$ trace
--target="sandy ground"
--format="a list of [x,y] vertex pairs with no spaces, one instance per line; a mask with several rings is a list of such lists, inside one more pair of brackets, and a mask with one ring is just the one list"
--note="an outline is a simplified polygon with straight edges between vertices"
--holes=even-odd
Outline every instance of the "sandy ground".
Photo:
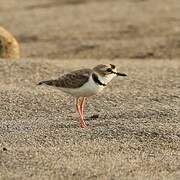
[[[43,79],[56,77],[63,73],[80,67],[84,67],[84,63],[80,60],[75,60],[73,65],[68,60],[54,61],[41,59],[31,60],[27,60],[6,62],[6,60],[0,60],[0,75],[1,79],[0,96],[1,117],[0,132],[1,137],[0,142],[1,148],[0,152],[1,178],[8,179],[14,178],[17,179],[25,178],[34,179],[180,179],[180,85],[179,81],[180,73],[180,61],[176,60],[160,60],[155,63],[155,60],[150,60],[146,62],[129,60],[118,60],[112,62],[119,67],[120,72],[126,72],[129,76],[125,78],[116,78],[105,90],[102,94],[89,98],[86,111],[86,118],[88,122],[93,127],[86,129],[80,129],[78,119],[74,109],[73,98],[64,94],[58,90],[46,87],[37,87],[36,83]],[[91,67],[98,62],[92,59],[86,66]],[[99,114],[99,118],[95,119],[89,118],[94,114]],[[106,60],[100,62],[108,62]]]
[[[18,60],[0,60],[0,179],[6,180],[35,179],[53,180],[66,179],[130,180],[159,180],[180,180],[180,43],[180,0],[115,0],[111,1],[105,0],[59,0],[30,1],[18,0],[0,0],[0,21],[2,26],[6,28],[16,36],[21,46],[22,58]],[[74,111],[74,99],[58,90],[42,86],[35,86],[41,80],[57,77],[72,70],[87,67],[92,67],[99,63],[109,63],[116,64],[120,72],[128,73],[127,78],[115,78],[102,94],[89,98],[86,108],[86,120],[92,127],[87,129],[79,129],[78,115]],[[95,114],[99,114],[98,118],[90,118]]]

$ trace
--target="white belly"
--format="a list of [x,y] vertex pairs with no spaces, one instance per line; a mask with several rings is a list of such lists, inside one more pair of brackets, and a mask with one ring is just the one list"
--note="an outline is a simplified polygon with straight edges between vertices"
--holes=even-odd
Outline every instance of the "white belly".
[[104,89],[104,86],[101,86],[94,82],[92,78],[92,75],[89,80],[89,81],[79,88],[60,88],[62,91],[77,97],[88,97],[94,95],[98,93]]

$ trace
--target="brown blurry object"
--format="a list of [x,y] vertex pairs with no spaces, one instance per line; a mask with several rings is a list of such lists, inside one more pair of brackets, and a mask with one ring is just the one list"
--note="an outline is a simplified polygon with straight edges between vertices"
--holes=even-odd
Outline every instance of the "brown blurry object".
[[19,44],[16,39],[15,39],[11,33],[4,29],[5,28],[0,27],[0,58],[13,58],[18,59],[20,56],[20,49]]

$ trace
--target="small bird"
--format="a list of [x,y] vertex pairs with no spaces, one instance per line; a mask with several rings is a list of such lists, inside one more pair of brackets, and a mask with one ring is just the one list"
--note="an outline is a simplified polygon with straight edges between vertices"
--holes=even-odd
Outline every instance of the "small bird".
[[85,99],[102,91],[112,79],[116,76],[127,76],[126,74],[117,72],[116,67],[115,65],[111,64],[106,65],[102,64],[100,64],[91,69],[84,69],[76,70],[64,75],[57,79],[44,81],[39,82],[38,85],[47,84],[45,85],[53,86],[61,90],[66,93],[70,94],[75,97],[75,103],[76,109],[78,112],[80,116],[80,127],[85,129],[88,125],[85,123],[84,118],[84,111]]

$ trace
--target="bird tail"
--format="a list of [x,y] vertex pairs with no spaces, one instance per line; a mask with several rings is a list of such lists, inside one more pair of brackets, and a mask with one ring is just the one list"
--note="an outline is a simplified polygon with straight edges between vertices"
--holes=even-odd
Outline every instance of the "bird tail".
[[57,82],[57,80],[45,80],[47,81],[42,81],[37,84],[38,85],[46,84],[47,85],[52,86],[56,86]]

